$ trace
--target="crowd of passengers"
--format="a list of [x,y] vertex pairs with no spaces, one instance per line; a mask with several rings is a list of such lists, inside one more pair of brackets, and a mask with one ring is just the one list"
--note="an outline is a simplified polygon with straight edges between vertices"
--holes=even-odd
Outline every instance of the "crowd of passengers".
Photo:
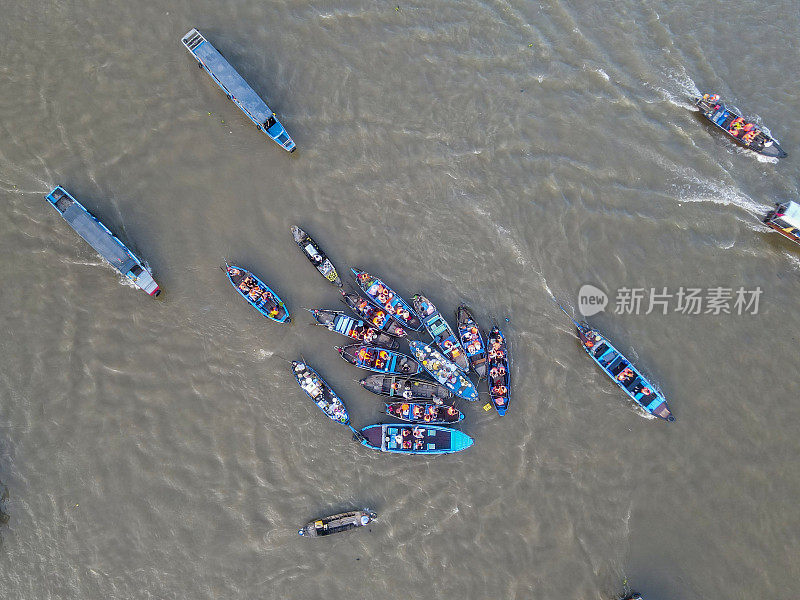
[[[249,274],[242,279],[238,285],[238,289],[254,304],[259,307],[270,306],[269,316],[274,318],[280,315],[280,311],[278,308],[278,303],[274,295],[268,290],[261,287],[253,276]],[[236,277],[242,274],[241,270],[234,268],[230,268],[229,272],[232,277]]]
[[444,422],[448,422],[456,420],[459,412],[452,406],[448,406],[433,404],[428,405],[403,403],[401,404],[389,407],[389,414],[402,419],[414,421],[435,422],[439,421]]
[[[594,332],[589,331],[585,335],[584,345],[592,354],[595,358],[604,357],[599,360],[600,365],[610,373],[618,381],[635,396],[640,393],[647,397],[654,393],[651,389],[644,384],[642,380],[630,366],[628,362],[624,360],[621,361],[611,369],[608,368],[620,355],[616,352],[606,352],[609,348],[607,344],[602,343],[602,338]],[[644,404],[650,401],[643,399]]]
[[422,450],[425,446],[424,438],[425,434],[425,429],[421,427],[404,427],[393,438],[394,443],[404,450]]
[[474,355],[483,350],[483,345],[480,336],[478,327],[474,324],[461,334],[461,342],[470,356]]
[[489,386],[493,402],[498,406],[503,407],[507,402],[508,387],[505,385],[507,372],[505,362],[506,354],[503,342],[498,338],[490,338],[488,356],[491,367],[489,370]]
[[[412,317],[411,312],[398,302],[397,305],[392,305],[395,297],[393,292],[384,285],[375,281],[367,289],[367,294],[374,298],[388,313],[395,315],[404,321],[409,321]],[[363,280],[369,277],[365,274],[360,274],[358,280]]]

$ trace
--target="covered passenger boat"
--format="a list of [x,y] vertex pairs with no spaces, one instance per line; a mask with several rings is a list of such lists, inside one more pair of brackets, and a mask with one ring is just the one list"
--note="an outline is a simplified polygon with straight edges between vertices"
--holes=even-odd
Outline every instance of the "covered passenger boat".
[[283,302],[273,290],[249,271],[237,266],[226,265],[226,272],[230,282],[241,296],[252,306],[263,315],[278,323],[289,323],[291,319],[288,311]]
[[377,514],[367,510],[357,510],[324,517],[310,522],[298,531],[299,535],[307,537],[319,537],[347,531],[356,528],[365,526],[377,519]]
[[401,398],[405,400],[446,400],[453,397],[453,393],[445,387],[431,380],[393,375],[373,375],[358,381],[365,389],[376,394]]
[[292,371],[300,387],[329,418],[335,422],[345,425],[349,425],[349,415],[343,402],[326,382],[318,375],[316,371],[304,362],[292,361]]
[[391,335],[398,337],[402,337],[406,335],[406,331],[396,322],[392,318],[386,311],[377,307],[369,301],[355,294],[341,291],[343,300],[350,309],[368,323],[382,330]]
[[452,329],[432,302],[421,294],[415,294],[412,298],[412,305],[428,332],[447,358],[458,365],[465,373],[470,368],[465,351]]
[[445,358],[440,352],[429,345],[418,341],[411,341],[409,345],[414,355],[424,368],[434,379],[457,395],[467,400],[474,401],[478,399],[478,392],[474,385],[463,371],[454,363]]
[[412,307],[382,281],[378,278],[357,268],[351,268],[359,286],[367,296],[379,307],[383,309],[402,324],[409,328],[417,331],[421,329],[422,324]]
[[294,240],[311,263],[319,272],[324,277],[330,282],[341,288],[342,282],[333,264],[324,252],[314,240],[303,230],[296,226],[292,226],[291,230]]
[[383,348],[365,345],[354,344],[342,347],[335,346],[341,357],[357,367],[381,373],[411,375],[417,374],[420,370],[419,364],[409,356]]
[[500,329],[495,325],[492,329],[487,339],[488,355],[488,384],[491,400],[499,415],[503,417],[510,405],[510,368],[507,343]]
[[52,205],[72,228],[97,252],[109,263],[140,289],[152,296],[156,297],[160,295],[161,291],[144,262],[135,255],[95,217],[79,202],[62,187],[58,185],[44,198]]
[[437,425],[444,425],[454,423],[460,421],[464,418],[464,414],[452,405],[438,404],[431,402],[413,402],[399,401],[397,402],[385,403],[385,409],[387,414],[403,421],[414,423],[419,423]]
[[740,144],[762,155],[775,158],[782,158],[788,156],[774,139],[754,124],[747,121],[727,107],[720,99],[719,95],[706,93],[701,97],[693,99],[702,115],[714,125],[732,137]]
[[792,201],[780,204],[777,204],[775,209],[769,212],[764,219],[764,223],[785,237],[800,245],[800,204]]
[[341,311],[314,309],[308,309],[319,325],[357,341],[367,344],[371,344],[395,350],[399,345],[397,338],[368,325],[361,320],[354,319]]
[[470,367],[478,376],[479,380],[486,378],[487,374],[486,355],[486,349],[481,332],[470,311],[466,306],[462,304],[458,308],[456,312],[459,340],[466,353]]
[[472,438],[460,431],[441,426],[429,425],[414,425],[377,424],[363,428],[359,439],[363,445],[379,451],[403,454],[440,454],[451,453],[463,450],[471,446],[474,442]]
[[182,43],[198,62],[199,67],[205,70],[226,94],[229,99],[254,123],[256,127],[288,152],[293,152],[296,148],[295,143],[277,119],[275,114],[263,100],[228,62],[217,49],[200,34],[196,29],[192,29],[182,37]]

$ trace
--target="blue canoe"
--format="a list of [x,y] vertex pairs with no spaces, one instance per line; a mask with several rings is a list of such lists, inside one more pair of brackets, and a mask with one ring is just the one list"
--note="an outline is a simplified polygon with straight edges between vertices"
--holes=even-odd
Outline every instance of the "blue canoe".
[[474,401],[478,400],[478,393],[473,383],[461,369],[454,363],[446,359],[441,353],[425,343],[417,341],[410,341],[409,345],[415,357],[426,371],[438,382],[457,395],[467,400]]
[[226,265],[226,272],[229,280],[237,291],[246,301],[263,315],[272,320],[281,323],[287,323],[291,321],[289,313],[284,303],[273,290],[250,272],[240,267]]
[[425,425],[409,425],[377,424],[362,428],[360,440],[364,446],[383,452],[418,455],[423,454],[441,454],[457,452],[470,447],[474,442],[472,438],[460,431],[441,426]]
[[342,347],[335,346],[341,357],[348,362],[360,368],[386,374],[414,375],[420,372],[420,366],[413,358],[384,348],[354,344]]
[[316,371],[304,362],[292,361],[292,372],[301,388],[306,394],[332,421],[348,426],[350,422],[348,413],[343,402],[328,384],[320,377]]
[[510,405],[510,369],[507,343],[500,329],[495,325],[487,338],[489,372],[488,377],[488,385],[492,403],[500,416],[504,416]]
[[270,108],[212,44],[205,39],[195,28],[182,37],[182,43],[198,62],[199,66],[205,70],[222,89],[230,100],[265,134],[288,152],[294,152],[296,145]]
[[456,312],[457,327],[460,341],[466,352],[469,364],[471,368],[478,376],[479,380],[486,378],[487,374],[486,355],[486,347],[481,332],[470,311],[466,306],[462,304],[458,308]]
[[395,319],[407,327],[417,331],[421,329],[422,323],[410,305],[380,279],[362,270],[355,268],[351,268],[359,286],[369,299],[379,307],[385,310]]
[[466,372],[469,368],[466,352],[450,326],[432,302],[421,294],[415,294],[412,298],[412,304],[415,311],[419,316],[428,332],[447,358],[457,364],[459,368]]
[[45,198],[59,213],[69,225],[109,263],[138,287],[150,295],[156,297],[162,292],[142,260],[135,255],[95,217],[79,202],[60,185],[54,188]]

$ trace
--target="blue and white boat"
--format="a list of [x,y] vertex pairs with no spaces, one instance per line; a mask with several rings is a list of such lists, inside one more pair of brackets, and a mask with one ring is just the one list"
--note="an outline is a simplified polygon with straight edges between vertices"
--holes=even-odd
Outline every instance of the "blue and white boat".
[[230,282],[241,296],[253,307],[266,317],[279,323],[289,323],[291,319],[288,310],[283,302],[273,290],[249,271],[237,266],[226,265],[226,273]]
[[156,297],[160,295],[161,291],[145,264],[135,255],[95,217],[79,202],[60,185],[54,188],[45,198],[59,213],[69,225],[107,261],[115,268],[138,287],[150,295]]
[[412,305],[428,332],[447,358],[455,363],[465,372],[469,370],[469,365],[465,351],[463,347],[450,326],[432,302],[422,294],[415,294],[412,298]]
[[427,425],[415,425],[377,424],[363,428],[358,439],[365,446],[383,452],[414,455],[426,454],[431,455],[457,452],[468,448],[473,445],[474,441],[471,437],[460,431],[441,426]]
[[228,62],[217,49],[200,34],[195,28],[182,37],[182,43],[198,62],[199,67],[204,69],[222,89],[230,100],[251,120],[255,123],[256,127],[288,152],[294,152],[296,145],[283,126],[277,119],[274,113],[264,101]]
[[391,315],[395,319],[406,327],[417,331],[421,329],[422,323],[412,307],[380,279],[358,268],[351,268],[358,285],[371,301]]
[[344,360],[360,368],[386,374],[416,375],[420,370],[420,366],[414,359],[401,353],[379,347],[364,345],[355,344],[342,347],[333,346]]
[[438,382],[457,395],[467,400],[474,401],[478,400],[478,393],[476,387],[463,371],[454,363],[445,358],[440,352],[429,345],[418,341],[410,341],[409,345],[415,357],[426,371]]
[[292,372],[301,388],[306,394],[322,411],[325,415],[333,421],[349,427],[350,422],[347,410],[343,402],[333,390],[318,374],[315,370],[305,363],[300,361],[292,361]]
[[400,346],[396,338],[368,325],[362,320],[357,320],[340,311],[317,309],[306,309],[312,314],[318,325],[323,326],[330,330],[362,343],[375,345],[390,349],[396,349]]

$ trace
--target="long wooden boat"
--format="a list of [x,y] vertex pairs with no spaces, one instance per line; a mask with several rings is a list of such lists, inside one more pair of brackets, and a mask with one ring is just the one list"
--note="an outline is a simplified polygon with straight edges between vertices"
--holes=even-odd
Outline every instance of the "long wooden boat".
[[706,93],[701,97],[695,97],[694,101],[702,116],[730,136],[738,143],[745,147],[765,156],[776,158],[786,158],[787,154],[776,141],[753,123],[745,121],[745,119],[728,108],[720,99],[719,95]]
[[477,389],[464,372],[454,363],[445,358],[440,352],[429,345],[418,341],[411,341],[409,344],[413,354],[423,367],[434,379],[457,395],[467,400],[474,401],[478,399]]
[[415,294],[412,298],[412,304],[422,323],[445,356],[466,372],[469,368],[466,352],[450,326],[432,302],[422,294]]
[[283,302],[273,290],[250,272],[242,267],[226,265],[226,272],[229,280],[236,290],[246,301],[263,315],[274,321],[281,323],[289,323],[291,319],[288,311]]
[[400,420],[418,424],[446,425],[463,420],[464,414],[452,405],[437,404],[432,402],[411,402],[399,401],[397,402],[385,403],[385,409],[387,414]]
[[182,37],[182,43],[198,62],[199,67],[205,70],[226,94],[227,98],[233,102],[256,126],[258,130],[264,133],[281,147],[289,152],[294,152],[296,148],[295,143],[277,119],[274,113],[264,101],[229,63],[216,48],[199,33],[196,29],[192,29]]
[[420,370],[419,364],[409,356],[383,348],[357,344],[342,347],[334,346],[343,359],[360,368],[381,373],[411,375],[417,374]]
[[410,305],[380,279],[360,269],[351,268],[359,286],[367,296],[371,300],[379,307],[383,309],[402,324],[409,328],[417,331],[421,329],[422,323]]
[[500,329],[495,325],[492,329],[487,339],[488,355],[488,383],[491,400],[499,415],[503,416],[509,408],[511,400],[510,383],[510,369],[507,343]]
[[377,514],[367,510],[357,510],[324,517],[311,521],[298,531],[299,535],[306,537],[320,537],[343,532],[356,528],[366,526],[377,519]]
[[764,219],[764,223],[785,237],[796,243],[800,244],[800,204],[792,201],[780,204],[776,204],[776,208],[768,213]]
[[392,375],[372,375],[358,381],[364,388],[373,393],[386,396],[402,398],[406,400],[447,400],[455,395],[445,387],[427,379],[420,379],[411,377]]
[[309,396],[325,415],[333,421],[347,426],[350,422],[347,410],[343,402],[328,384],[320,377],[316,371],[304,362],[292,361],[292,373],[303,391]]
[[462,304],[458,308],[456,312],[456,316],[459,339],[465,350],[470,367],[477,375],[480,381],[487,377],[487,371],[486,348],[483,338],[483,336],[468,307]]
[[319,325],[325,327],[329,330],[346,336],[351,339],[367,344],[371,344],[390,349],[397,349],[399,345],[398,339],[369,325],[360,320],[353,319],[342,311],[337,311],[317,309],[308,309]]
[[139,258],[79,202],[62,187],[58,184],[45,198],[58,212],[71,227],[97,252],[110,264],[140,289],[154,297],[160,296],[161,291],[144,262]]
[[303,230],[296,226],[291,226],[292,235],[295,242],[314,267],[318,270],[321,275],[338,287],[342,288],[342,282],[333,264],[325,253],[313,239]]
[[359,439],[364,446],[383,452],[414,455],[423,454],[441,454],[457,452],[473,446],[474,441],[471,437],[461,431],[441,426],[429,425],[412,425],[377,424],[363,428]]
[[355,294],[341,291],[343,302],[356,314],[367,322],[391,335],[398,337],[402,337],[406,335],[406,331],[396,322],[395,322],[387,312],[377,307],[369,301]]

